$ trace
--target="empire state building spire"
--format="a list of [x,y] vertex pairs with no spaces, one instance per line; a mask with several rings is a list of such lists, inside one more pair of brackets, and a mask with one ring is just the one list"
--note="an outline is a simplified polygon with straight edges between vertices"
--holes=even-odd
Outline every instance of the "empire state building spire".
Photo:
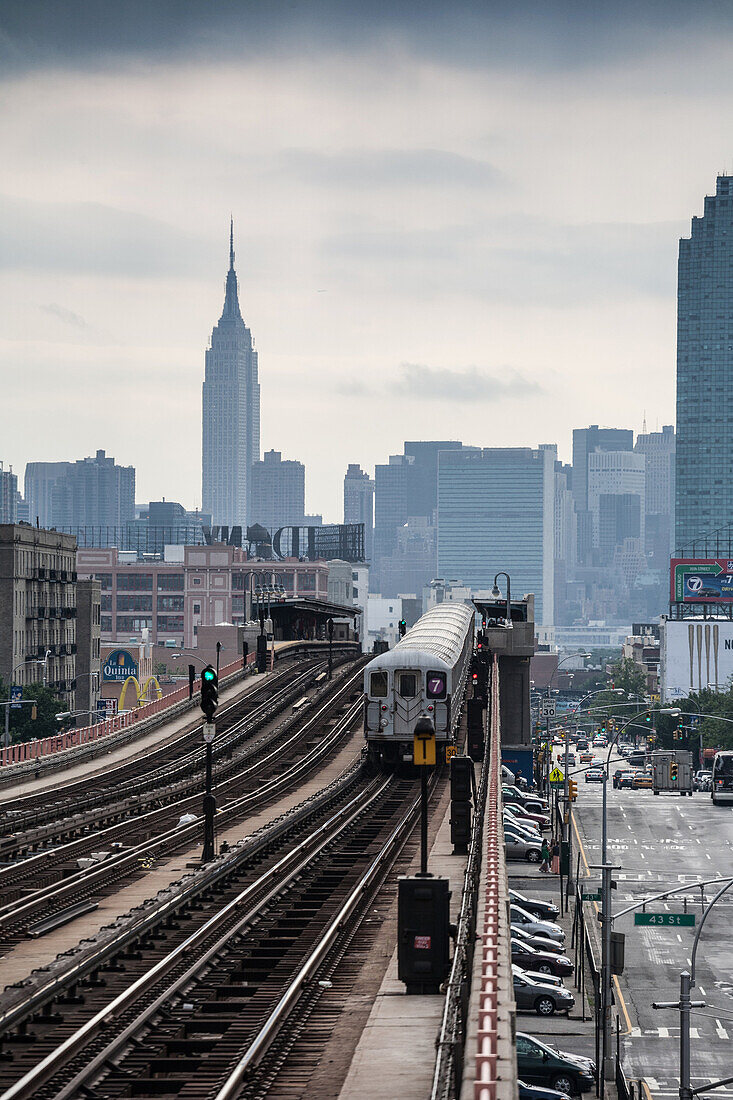
[[246,527],[249,521],[251,494],[250,470],[260,456],[260,389],[258,379],[258,358],[250,330],[244,322],[239,308],[232,221],[230,225],[230,262],[226,280],[226,292],[223,313],[213,330],[205,358],[205,375],[202,394],[202,493],[204,510],[212,515],[213,524]]
[[234,264],[233,217],[230,222],[230,266],[227,274],[226,285],[225,301],[221,320],[242,320],[238,299],[238,289],[236,273],[234,268]]

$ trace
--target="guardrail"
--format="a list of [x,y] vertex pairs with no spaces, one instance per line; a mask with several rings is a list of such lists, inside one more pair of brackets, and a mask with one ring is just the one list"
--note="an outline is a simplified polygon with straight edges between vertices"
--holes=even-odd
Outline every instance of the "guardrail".
[[476,921],[476,947],[473,966],[461,1097],[476,1100],[517,1100],[517,1077],[514,1026],[515,1011],[510,950],[509,901],[504,842],[501,786],[501,744],[498,658],[494,655],[491,673],[488,749],[487,754],[487,793],[483,841],[483,860]]
[[[19,743],[0,749],[0,768],[32,762],[77,747],[87,745],[133,727],[138,727],[166,711],[170,711],[171,718],[189,708],[189,688],[187,682],[182,687],[147,704],[87,727],[79,727],[42,739]],[[245,670],[242,657],[220,668],[220,687],[225,690],[240,673],[252,671],[257,656],[253,653],[247,656]],[[297,643],[280,648],[276,653],[291,655],[300,649],[315,643]],[[199,692],[195,692],[190,702],[192,706],[197,702]],[[342,647],[333,646],[333,653],[340,652]]]

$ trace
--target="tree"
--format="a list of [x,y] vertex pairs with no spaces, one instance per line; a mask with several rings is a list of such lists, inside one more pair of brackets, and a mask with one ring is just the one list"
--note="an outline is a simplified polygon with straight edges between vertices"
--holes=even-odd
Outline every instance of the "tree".
[[645,674],[631,658],[623,658],[610,666],[610,673],[614,688],[620,688],[631,694],[636,694],[644,698],[647,693],[647,687]]
[[[54,715],[65,710],[65,704],[55,696],[51,690],[39,683],[23,686],[23,698],[27,700],[35,699],[37,718],[33,719],[31,706],[25,703],[18,709],[10,709],[9,725],[12,744],[47,737],[59,732],[59,725]],[[0,700],[7,700],[9,696],[9,689],[0,678]],[[3,712],[2,718],[3,730],[5,717]],[[4,712],[5,708],[0,708]]]

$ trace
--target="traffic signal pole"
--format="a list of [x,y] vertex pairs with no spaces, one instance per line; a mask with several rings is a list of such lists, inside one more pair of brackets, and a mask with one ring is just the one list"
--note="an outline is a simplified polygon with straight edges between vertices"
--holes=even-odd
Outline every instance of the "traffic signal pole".
[[204,833],[202,856],[202,862],[207,863],[215,858],[215,825],[216,801],[212,791],[213,781],[213,745],[215,734],[214,714],[218,706],[218,672],[209,664],[201,673],[201,707],[206,719],[203,729],[203,735],[205,746],[205,791],[203,801]]

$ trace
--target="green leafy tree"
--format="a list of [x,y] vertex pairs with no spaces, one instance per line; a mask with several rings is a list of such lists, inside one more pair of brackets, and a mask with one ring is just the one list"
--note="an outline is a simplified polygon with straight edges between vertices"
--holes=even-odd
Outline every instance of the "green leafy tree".
[[[23,699],[36,699],[36,719],[32,717],[33,708],[26,702],[18,709],[10,709],[9,723],[11,743],[18,743],[46,737],[59,732],[60,724],[56,719],[56,714],[67,709],[64,703],[48,688],[39,683],[23,686]],[[0,678],[0,700],[4,701],[9,699],[9,689]],[[0,720],[4,731],[5,707],[1,707],[2,713]]]

